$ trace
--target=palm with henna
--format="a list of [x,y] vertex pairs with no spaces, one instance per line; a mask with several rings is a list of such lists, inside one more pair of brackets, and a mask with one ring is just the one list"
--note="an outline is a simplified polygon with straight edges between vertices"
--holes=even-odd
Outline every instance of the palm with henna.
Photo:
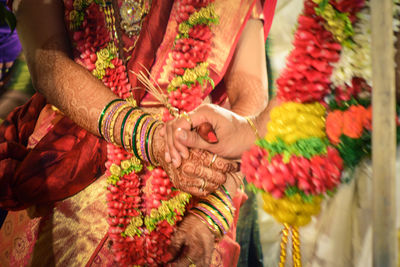
[[160,134],[160,129],[157,129],[154,136],[153,145],[154,156],[158,162],[168,174],[174,186],[174,187],[198,197],[203,197],[216,190],[220,186],[226,182],[226,177],[227,173],[238,171],[238,164],[219,157],[213,161],[213,154],[204,150],[196,149],[187,150],[188,156],[187,158],[182,160],[182,164],[177,168],[165,160],[165,143],[164,139]]

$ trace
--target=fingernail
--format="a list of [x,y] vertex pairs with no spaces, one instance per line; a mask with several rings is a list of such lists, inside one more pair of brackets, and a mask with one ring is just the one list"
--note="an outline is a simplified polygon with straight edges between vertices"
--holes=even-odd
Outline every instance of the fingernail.
[[209,133],[208,131],[207,138],[208,136],[208,141],[211,143],[217,143],[218,141],[218,140],[215,133],[211,131]]
[[167,152],[165,154],[165,158],[166,162],[170,162],[171,160],[170,154]]
[[175,167],[178,167],[178,163],[176,159],[174,159],[176,158],[172,159],[172,162]]
[[187,133],[181,129],[178,129],[179,133],[179,135],[178,135],[181,140],[186,140],[187,138]]

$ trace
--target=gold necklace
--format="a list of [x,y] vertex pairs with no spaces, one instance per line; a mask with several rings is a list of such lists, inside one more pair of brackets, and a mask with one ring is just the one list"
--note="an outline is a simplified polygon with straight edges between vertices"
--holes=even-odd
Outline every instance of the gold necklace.
[[143,20],[148,13],[150,9],[151,4],[151,0],[141,0],[137,1],[133,0],[124,0],[120,8],[121,24],[120,22],[121,27],[130,38],[133,35],[138,35],[141,29]]

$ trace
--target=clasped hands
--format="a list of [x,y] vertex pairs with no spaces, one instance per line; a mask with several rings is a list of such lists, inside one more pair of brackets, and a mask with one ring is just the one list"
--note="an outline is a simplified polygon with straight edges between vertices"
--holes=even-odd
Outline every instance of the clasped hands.
[[[197,197],[203,197],[213,192],[219,187],[226,182],[227,173],[236,172],[238,171],[238,164],[233,161],[225,159],[203,149],[193,148],[186,148],[185,154],[177,160],[171,162],[171,158],[169,155],[169,142],[171,139],[171,135],[167,134],[166,130],[177,125],[177,123],[182,124],[181,118],[167,124],[155,132],[153,153],[158,162],[168,174],[173,184],[176,188],[193,195]],[[184,126],[190,129],[190,124]]]
[[[238,172],[238,164],[230,159],[238,159],[247,144],[240,139],[242,135],[252,134],[248,127],[245,119],[227,110],[215,105],[203,105],[189,114],[190,119],[183,117],[172,120],[156,131],[154,138],[154,156],[170,177],[175,187],[196,196],[203,197],[214,191],[225,182],[229,173]],[[192,264],[199,266],[209,266],[214,248],[215,242],[214,235],[205,224],[192,214],[188,214],[180,224],[173,237],[170,244],[171,262],[172,266],[188,266]],[[198,127],[205,122],[209,123],[214,130],[213,134],[218,138],[218,143],[207,142],[207,135],[210,129],[193,131],[193,127]]]

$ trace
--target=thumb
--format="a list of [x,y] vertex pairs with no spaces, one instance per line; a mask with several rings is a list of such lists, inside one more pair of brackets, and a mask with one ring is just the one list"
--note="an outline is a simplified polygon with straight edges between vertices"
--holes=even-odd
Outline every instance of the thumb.
[[210,144],[201,138],[201,137],[198,133],[194,131],[190,131],[182,129],[176,134],[178,139],[181,144],[191,148],[208,149],[210,146]]
[[172,257],[172,259],[174,259],[178,257],[183,247],[185,241],[184,234],[180,233],[182,232],[178,230],[173,236],[171,240],[168,250]]

